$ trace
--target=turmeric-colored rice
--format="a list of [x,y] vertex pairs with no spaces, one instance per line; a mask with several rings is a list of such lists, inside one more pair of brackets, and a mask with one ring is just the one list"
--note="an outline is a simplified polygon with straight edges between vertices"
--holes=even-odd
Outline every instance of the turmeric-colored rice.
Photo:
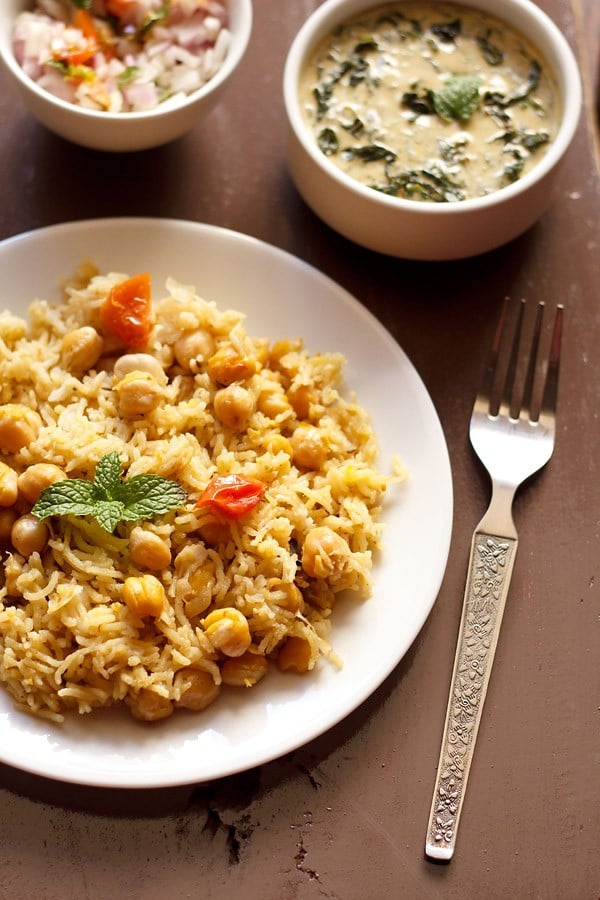
[[[21,493],[11,505],[3,496],[0,477],[0,538],[2,545],[0,604],[0,679],[18,707],[59,722],[69,709],[85,714],[96,708],[125,704],[138,720],[161,720],[179,707],[200,710],[214,701],[224,686],[251,687],[273,667],[290,672],[310,672],[322,656],[340,665],[329,639],[331,611],[337,594],[348,589],[365,598],[370,595],[372,555],[380,540],[379,513],[388,478],[376,470],[377,443],[366,411],[340,393],[344,361],[339,353],[307,354],[300,340],[284,338],[275,342],[248,337],[241,312],[220,310],[190,287],[169,279],[162,299],[153,301],[154,326],[137,371],[152,357],[156,362],[145,368],[157,401],[142,413],[123,402],[123,380],[115,378],[115,363],[133,352],[102,327],[99,310],[112,286],[128,277],[122,273],[102,274],[86,266],[65,288],[64,303],[53,305],[38,299],[30,305],[28,322],[8,312],[0,314],[0,410],[23,407],[40,415],[40,425],[32,439],[15,452],[0,444],[0,460],[19,475],[40,462],[57,467],[69,478],[92,479],[100,458],[117,451],[126,476],[150,472],[176,481],[187,492],[187,502],[174,511],[139,522],[121,522],[111,535],[91,517],[56,516],[43,520],[48,536],[42,549],[18,553],[11,541],[12,521],[30,515],[31,504]],[[263,483],[267,491],[253,510],[236,520],[195,504],[214,474],[239,473]],[[137,614],[126,601],[125,580],[154,577],[135,584],[162,584],[165,600],[157,614]],[[158,549],[159,570],[132,560],[134,531]],[[70,351],[77,335],[90,336],[94,329],[97,352],[87,360]],[[234,373],[225,371],[232,359],[238,366]]]

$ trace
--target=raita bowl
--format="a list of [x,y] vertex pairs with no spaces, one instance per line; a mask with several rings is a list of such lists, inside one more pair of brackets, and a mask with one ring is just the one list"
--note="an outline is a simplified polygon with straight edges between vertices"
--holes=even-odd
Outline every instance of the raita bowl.
[[30,113],[49,129],[64,138],[80,145],[102,151],[138,151],[162,145],[179,138],[191,129],[221,101],[225,87],[244,56],[252,30],[252,0],[226,0],[229,21],[230,41],[225,57],[216,73],[198,89],[175,102],[162,103],[152,109],[130,112],[109,112],[83,107],[59,98],[43,88],[27,75],[15,57],[13,46],[13,28],[18,14],[34,6],[26,0],[2,0],[0,7],[0,58],[7,80]]
[[[582,105],[581,81],[576,61],[567,41],[555,23],[531,0],[465,0],[458,5],[494,17],[519,33],[539,52],[550,72],[556,89],[558,115],[555,135],[538,161],[518,179],[484,195],[445,202],[397,197],[366,185],[340,168],[320,148],[305,115],[305,98],[301,99],[299,87],[306,68],[320,43],[349,20],[385,5],[402,6],[406,4],[383,4],[373,0],[325,0],[304,23],[289,49],[284,71],[283,92],[288,131],[287,156],[290,173],[299,192],[308,205],[325,223],[348,239],[371,250],[396,257],[418,260],[447,260],[464,258],[484,253],[508,242],[529,229],[546,211],[554,196],[561,164],[576,132]],[[409,89],[410,79],[398,91]]]

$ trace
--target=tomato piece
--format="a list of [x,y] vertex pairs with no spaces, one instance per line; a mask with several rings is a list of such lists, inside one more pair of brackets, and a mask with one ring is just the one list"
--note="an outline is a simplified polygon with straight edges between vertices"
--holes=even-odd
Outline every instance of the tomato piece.
[[72,66],[78,66],[85,65],[94,56],[97,51],[97,45],[92,45],[88,42],[86,46],[75,49],[70,49],[66,48],[57,50],[53,53],[53,59]]
[[75,12],[73,23],[83,34],[87,40],[90,47],[93,47],[95,53],[101,51],[106,59],[113,59],[116,55],[116,50],[114,44],[113,31],[107,23],[102,20],[94,20],[86,10],[79,9]]
[[67,65],[76,66],[84,65],[98,52],[99,46],[99,36],[92,18],[87,11],[78,8],[73,17],[73,23],[74,27],[81,31],[85,40],[84,45],[59,48],[53,52],[54,59],[59,60]]
[[107,13],[118,18],[124,13],[126,13],[132,5],[132,0],[106,0],[106,9]]
[[254,509],[266,491],[266,485],[261,481],[234,474],[218,475],[211,480],[196,503],[196,509],[208,505],[228,518],[237,519]]
[[83,9],[78,9],[75,13],[73,19],[73,25],[81,31],[86,39],[90,42],[99,43],[99,37],[93,19],[87,11]]
[[142,349],[147,345],[152,327],[151,284],[149,273],[141,273],[114,285],[100,308],[100,316],[101,322],[106,331],[118,338],[133,349]]

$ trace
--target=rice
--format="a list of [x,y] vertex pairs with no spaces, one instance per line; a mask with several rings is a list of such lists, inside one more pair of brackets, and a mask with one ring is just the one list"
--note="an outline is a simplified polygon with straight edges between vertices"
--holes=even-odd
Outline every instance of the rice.
[[92,0],[88,10],[70,0],[38,0],[34,7],[19,14],[13,30],[13,45],[16,59],[26,73],[44,89],[66,101],[86,108],[113,113],[147,111],[164,104],[174,105],[204,85],[218,72],[226,56],[230,41],[227,6],[220,0],[133,0],[125,4],[115,0]]
[[[111,534],[90,517],[63,515],[45,519],[46,541],[31,553],[17,552],[1,517],[32,516],[21,493],[11,509],[3,498],[0,472],[0,534],[5,546],[0,594],[0,679],[19,708],[61,722],[67,710],[83,712],[124,704],[137,719],[163,719],[179,707],[200,710],[216,699],[222,686],[251,687],[272,668],[307,673],[323,658],[341,666],[330,641],[330,615],[340,592],[350,591],[362,599],[371,595],[372,552],[380,545],[382,498],[391,479],[376,470],[377,444],[366,410],[342,392],[344,359],[339,353],[308,354],[298,338],[272,342],[248,335],[242,314],[200,297],[194,288],[168,278],[163,298],[152,303],[153,323],[147,347],[135,353],[103,326],[101,310],[112,288],[129,277],[124,273],[101,274],[88,264],[65,287],[65,301],[54,306],[39,298],[30,305],[28,322],[8,312],[0,313],[0,414],[16,403],[38,414],[40,425],[34,438],[13,453],[0,446],[5,469],[18,473],[21,487],[38,463],[58,467],[67,478],[92,479],[101,458],[116,451],[126,477],[150,473],[178,482],[188,499],[174,510],[142,521],[120,523]],[[235,474],[264,485],[264,494],[252,510],[233,519],[197,502],[214,477]],[[145,414],[123,411],[121,371],[133,357],[136,368],[155,373],[152,386],[159,399]],[[151,572],[161,585],[166,601],[156,615],[139,614],[127,604],[127,579],[138,581]],[[142,565],[134,556],[133,539],[141,536],[166,555],[160,570]],[[97,351],[91,365],[65,349],[78,346],[75,337],[96,335]],[[233,381],[216,364],[221,359],[236,361]],[[236,398],[238,418],[231,421],[227,398]],[[248,641],[236,645],[239,631]]]

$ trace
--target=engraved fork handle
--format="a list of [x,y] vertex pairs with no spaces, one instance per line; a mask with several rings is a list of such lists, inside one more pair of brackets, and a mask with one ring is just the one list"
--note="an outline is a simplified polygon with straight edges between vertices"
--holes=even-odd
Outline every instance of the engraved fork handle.
[[517,547],[517,538],[500,536],[478,528],[473,537],[461,619],[441,749],[427,832],[425,853],[432,859],[447,861],[452,857],[471,764],[497,643]]

